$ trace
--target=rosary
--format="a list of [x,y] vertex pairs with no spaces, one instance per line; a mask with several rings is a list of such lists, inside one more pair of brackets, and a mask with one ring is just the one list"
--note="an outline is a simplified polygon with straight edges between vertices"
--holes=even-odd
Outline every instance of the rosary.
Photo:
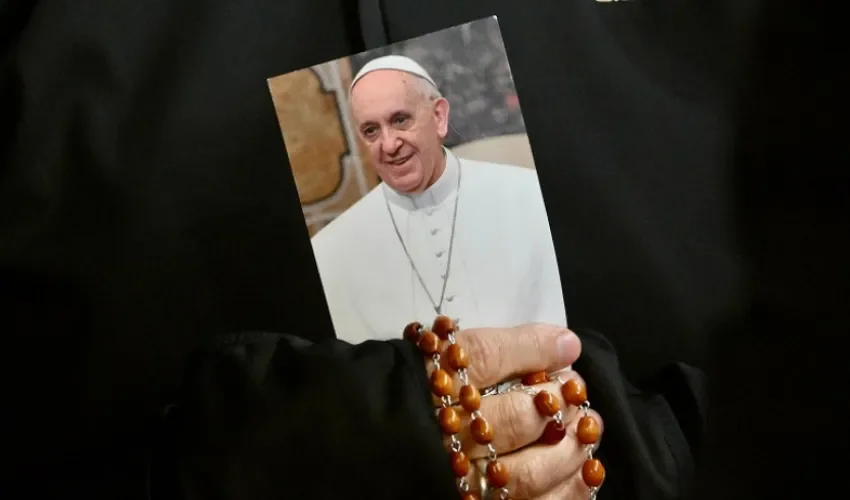
[[[556,381],[560,383],[562,396],[567,403],[578,408],[584,414],[577,423],[576,438],[585,450],[586,458],[581,470],[582,478],[590,491],[590,499],[594,500],[605,478],[605,467],[592,453],[600,435],[600,425],[589,413],[590,406],[585,386],[574,379],[565,382],[561,377],[541,372],[527,374],[516,384],[503,391],[494,387],[485,389],[483,393],[469,383],[467,370],[470,364],[470,357],[457,341],[456,334],[459,330],[456,322],[445,316],[438,316],[430,329],[415,321],[404,328],[404,338],[416,344],[424,356],[432,361],[433,371],[430,376],[430,390],[441,402],[437,417],[441,431],[448,438],[450,463],[456,478],[461,500],[488,500],[488,491],[494,494],[498,489],[498,499],[505,500],[510,498],[509,484],[511,475],[499,458],[492,442],[496,431],[480,412],[481,398],[520,389],[533,397],[538,413],[549,420],[537,443],[541,445],[554,445],[562,441],[566,435],[566,427],[559,399],[548,391],[534,389],[535,385]],[[470,471],[470,460],[457,436],[461,429],[461,411],[471,416],[470,433],[475,442],[488,448],[487,466],[482,471],[482,479],[479,491],[472,490],[467,477]],[[454,378],[451,372],[455,373],[460,383],[458,407],[452,399]]]

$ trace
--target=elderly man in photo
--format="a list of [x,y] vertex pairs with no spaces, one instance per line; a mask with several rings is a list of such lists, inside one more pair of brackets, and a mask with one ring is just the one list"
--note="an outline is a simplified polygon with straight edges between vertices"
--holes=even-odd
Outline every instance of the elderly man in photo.
[[535,321],[566,327],[566,315],[555,253],[536,172],[532,169],[460,159],[442,145],[449,129],[450,105],[427,72],[417,62],[402,56],[385,56],[370,61],[354,77],[349,91],[352,114],[357,131],[382,182],[311,239],[335,330],[340,338],[350,342],[397,337],[406,324],[414,320],[427,322],[439,313],[458,319],[464,328],[487,326],[512,326]]

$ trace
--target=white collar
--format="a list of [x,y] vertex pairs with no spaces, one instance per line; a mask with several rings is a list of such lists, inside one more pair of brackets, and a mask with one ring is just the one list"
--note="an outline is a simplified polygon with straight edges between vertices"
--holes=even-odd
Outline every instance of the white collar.
[[459,164],[460,160],[450,151],[444,147],[444,151],[446,155],[446,166],[444,171],[435,183],[421,193],[411,194],[405,194],[395,191],[385,183],[382,183],[385,196],[391,203],[399,207],[410,211],[439,205],[458,189]]

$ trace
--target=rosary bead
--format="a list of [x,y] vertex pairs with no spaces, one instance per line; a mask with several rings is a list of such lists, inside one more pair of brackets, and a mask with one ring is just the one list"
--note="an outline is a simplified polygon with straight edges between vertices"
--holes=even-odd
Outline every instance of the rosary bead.
[[547,391],[541,391],[534,397],[534,402],[539,413],[543,416],[550,417],[556,414],[560,409],[560,401],[551,393]]
[[424,355],[430,356],[440,351],[440,339],[436,334],[430,331],[424,331],[419,338],[418,346]]
[[406,326],[403,332],[403,337],[407,340],[416,343],[419,338],[422,325],[418,322],[412,322]]
[[486,468],[486,475],[489,487],[491,488],[503,488],[508,484],[510,477],[506,467],[500,461],[489,461]]
[[579,421],[577,427],[577,437],[579,442],[584,445],[591,445],[596,443],[600,435],[600,427],[596,419],[590,416],[584,416]]
[[575,406],[579,406],[586,402],[587,398],[586,388],[582,383],[574,379],[570,379],[561,388],[564,399],[570,404]]
[[440,409],[439,414],[439,420],[440,426],[444,434],[449,435],[457,434],[460,430],[461,426],[461,418],[455,409],[451,407],[445,407]]
[[456,452],[451,452],[451,465],[455,475],[458,477],[466,477],[469,472],[470,468],[470,461],[463,451]]
[[547,382],[548,378],[547,374],[544,370],[539,372],[536,372],[525,375],[522,379],[522,384],[528,386],[538,385]]
[[582,477],[586,485],[590,487],[599,487],[604,482],[605,476],[605,469],[601,462],[597,459],[589,459],[583,464],[582,471]]
[[452,378],[444,369],[438,369],[433,372],[431,376],[431,389],[434,395],[441,397],[451,394],[452,390]]
[[563,423],[559,423],[553,420],[548,422],[538,442],[545,445],[553,445],[558,443],[563,440],[566,434],[566,427]]
[[478,410],[480,408],[481,398],[480,392],[473,386],[469,385],[465,385],[461,387],[459,395],[460,402],[462,406],[466,411],[471,413]]
[[453,320],[446,316],[438,316],[433,323],[432,330],[440,339],[444,340],[448,339],[449,334],[455,332],[456,328]]
[[469,365],[469,358],[465,350],[458,344],[451,344],[446,350],[445,355],[448,365],[455,370],[466,369]]
[[461,500],[482,500],[477,492],[470,491],[470,492],[463,493],[461,497]]
[[484,445],[490,444],[494,437],[494,430],[491,424],[487,420],[481,417],[472,420],[470,427],[470,431],[474,440],[479,444]]

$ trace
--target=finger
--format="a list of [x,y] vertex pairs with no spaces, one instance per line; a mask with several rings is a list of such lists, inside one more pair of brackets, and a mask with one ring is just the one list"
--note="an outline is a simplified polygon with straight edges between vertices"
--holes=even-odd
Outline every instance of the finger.
[[[581,474],[582,466],[588,458],[587,447],[578,441],[576,434],[579,419],[584,416],[584,411],[576,413],[567,424],[567,433],[563,440],[554,446],[535,445],[509,455],[500,458],[511,475],[510,489],[512,498],[522,499],[529,498],[586,498],[577,494],[585,494],[590,490],[584,483]],[[598,414],[590,410],[587,415],[595,418],[602,429],[602,421]]]
[[460,331],[457,336],[458,341],[469,354],[470,364],[468,372],[470,383],[477,387],[487,387],[522,374],[540,371],[554,371],[567,367],[577,360],[581,352],[581,343],[577,336],[567,328],[538,323],[533,323],[511,328],[479,328]]
[[[540,415],[535,403],[535,396],[521,390],[500,395],[482,398],[479,412],[493,430],[493,440],[491,444],[498,454],[509,453],[527,446],[538,441],[551,418]],[[489,454],[488,446],[477,443],[472,434],[471,422],[472,416],[464,412],[462,416],[461,431],[458,436],[467,454],[473,458],[485,457]],[[561,391],[561,384],[553,382],[534,386],[533,391],[547,391],[555,398],[565,423],[569,422],[578,412],[578,408],[566,404]],[[583,385],[585,383],[574,370],[562,374],[562,380],[576,379]]]
[[591,496],[591,490],[583,481],[580,472],[575,474],[566,482],[538,497],[534,500],[590,500]]

